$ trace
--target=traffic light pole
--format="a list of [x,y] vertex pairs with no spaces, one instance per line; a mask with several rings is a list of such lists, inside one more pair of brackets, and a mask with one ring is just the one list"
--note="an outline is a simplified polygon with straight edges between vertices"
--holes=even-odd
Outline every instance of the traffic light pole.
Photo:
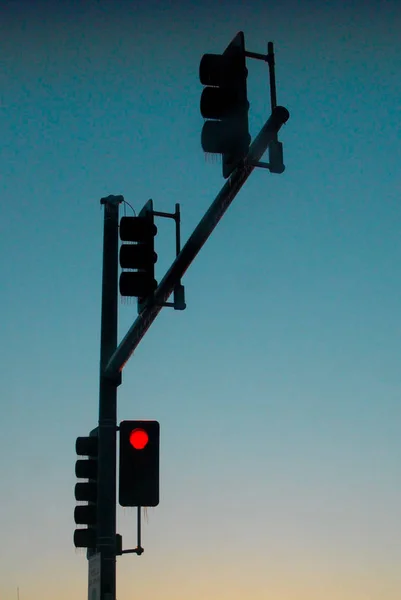
[[239,166],[232,174],[218,194],[160,283],[154,294],[153,301],[146,305],[108,361],[103,374],[112,379],[118,378],[126,363],[157,316],[178,283],[192,262],[243,185],[250,175],[271,142],[277,139],[277,133],[290,116],[287,109],[279,106],[274,108],[271,115],[251,145],[243,166]]
[[105,377],[105,368],[117,346],[118,287],[119,205],[124,199],[120,196],[110,196],[101,200],[104,207],[103,273],[102,278],[101,335],[99,401],[99,418],[98,441],[99,445],[98,460],[97,528],[97,551],[100,555],[100,600],[115,600],[116,594],[116,438],[117,416],[117,387],[122,381],[118,372],[113,378]]

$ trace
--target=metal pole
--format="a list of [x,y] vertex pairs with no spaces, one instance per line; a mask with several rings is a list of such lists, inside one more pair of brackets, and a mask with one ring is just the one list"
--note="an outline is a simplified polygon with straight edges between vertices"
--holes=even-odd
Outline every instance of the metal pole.
[[121,371],[172,292],[175,286],[181,279],[185,272],[192,262],[241,188],[272,141],[277,139],[277,133],[289,117],[289,112],[285,107],[277,106],[251,145],[243,166],[236,169],[224,185],[195,229],[155,291],[153,303],[146,306],[137,318],[111,357],[105,370],[107,376],[116,377]]
[[268,56],[269,76],[270,85],[271,101],[271,110],[273,111],[277,105],[276,81],[275,76],[275,59],[273,43],[268,41],[268,53],[267,58]]
[[98,491],[97,505],[98,525],[97,550],[100,554],[100,600],[115,600],[116,596],[116,437],[117,415],[117,388],[121,381],[121,377],[113,378],[104,377],[104,370],[117,345],[118,273],[118,227],[119,205],[123,200],[122,196],[110,196],[101,200],[104,207],[104,227],[101,326],[99,403],[99,422]]
[[137,511],[137,544],[139,550],[141,547],[141,508],[142,507],[138,506]]

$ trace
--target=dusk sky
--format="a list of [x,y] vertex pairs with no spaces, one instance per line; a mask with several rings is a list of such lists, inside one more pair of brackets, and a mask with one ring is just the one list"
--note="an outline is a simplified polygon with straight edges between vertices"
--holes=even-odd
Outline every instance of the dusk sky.
[[[0,600],[26,600],[75,600],[87,598],[87,560],[73,545],[75,439],[97,426],[103,212],[100,197],[120,193],[138,211],[150,197],[157,211],[171,211],[180,202],[184,243],[224,183],[220,163],[206,160],[200,144],[201,131],[199,65],[202,53],[221,53],[239,30],[244,30],[247,50],[264,53],[270,40],[275,42],[278,100],[292,115],[281,131],[286,169],[282,176],[256,169],[182,280],[186,290],[187,311],[163,310],[125,367],[118,395],[118,419],[159,419],[161,426],[161,500],[143,527],[144,555],[117,558],[117,599],[126,600],[399,600],[401,592],[401,369],[401,130],[401,5],[399,1],[213,1],[2,1],[0,14],[1,174],[1,392],[0,449],[1,502]],[[267,66],[262,61],[248,60],[251,137],[255,137],[270,113]],[[174,223],[158,220],[156,275],[159,281],[174,258]],[[118,528],[126,548],[136,545],[134,509],[118,509]],[[119,340],[136,318],[136,303],[119,303]]]

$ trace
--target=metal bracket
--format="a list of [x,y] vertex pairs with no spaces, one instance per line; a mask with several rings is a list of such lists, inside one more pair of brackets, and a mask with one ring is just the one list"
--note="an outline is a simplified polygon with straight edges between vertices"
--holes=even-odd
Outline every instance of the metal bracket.
[[185,310],[186,306],[185,299],[185,290],[183,285],[179,283],[174,288],[173,292],[174,302],[166,302],[161,306],[167,307],[171,307],[177,310]]
[[122,537],[120,534],[116,534],[116,556],[120,556],[124,554],[133,553],[137,553],[135,554],[140,555],[144,552],[144,548],[141,546],[136,547],[138,548],[133,549],[129,549],[123,550],[122,547]]
[[[267,55],[246,51],[245,54],[246,57],[264,61],[268,63],[269,72],[270,94],[270,101],[272,113],[277,106],[276,78],[275,75],[275,59],[273,42],[268,42],[267,51]],[[277,133],[269,146],[269,156],[270,162],[257,162],[251,163],[253,166],[268,169],[272,173],[280,174],[284,172],[285,168],[283,161],[283,147],[282,143],[278,141]]]
[[258,161],[248,163],[255,167],[268,169],[269,170],[274,173],[276,173],[280,174],[284,172],[285,168],[284,164],[274,166],[270,163]]
[[[155,211],[153,211],[153,215],[158,216],[164,218],[169,218],[174,219],[176,227],[176,256],[178,256],[181,250],[180,213],[180,204],[176,203],[174,213],[170,213]],[[184,287],[179,280],[173,291],[174,297],[174,302],[166,302],[161,306],[167,307],[171,307],[177,310],[185,310],[186,306],[185,299],[185,291]]]
[[270,163],[263,162],[257,161],[255,162],[251,162],[250,164],[255,167],[263,168],[271,170],[270,169]]
[[141,555],[144,551],[144,548],[140,546],[134,549],[129,549],[123,550],[122,549],[121,554],[136,553],[137,555]]
[[268,63],[269,69],[270,91],[271,108],[272,112],[277,105],[276,83],[275,76],[275,64],[274,49],[273,42],[268,42],[268,51],[266,55],[249,51],[245,51],[245,55],[246,57],[264,61]]
[[116,534],[116,556],[125,554],[134,553],[139,556],[143,554],[144,549],[141,545],[141,515],[140,511],[141,507],[137,506],[137,540],[138,544],[136,548],[123,550],[122,547],[122,537],[120,534]]

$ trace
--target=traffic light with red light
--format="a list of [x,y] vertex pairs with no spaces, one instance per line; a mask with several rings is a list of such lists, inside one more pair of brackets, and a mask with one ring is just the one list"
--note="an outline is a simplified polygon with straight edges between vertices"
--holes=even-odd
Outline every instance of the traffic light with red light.
[[119,462],[119,504],[124,507],[147,506],[157,506],[159,502],[159,470],[160,426],[158,421],[121,421],[119,428],[120,445]]
[[158,230],[154,222],[153,203],[150,199],[137,216],[129,217],[122,217],[120,221],[120,237],[121,241],[134,243],[121,245],[119,255],[121,268],[130,270],[121,272],[119,283],[120,295],[130,297],[137,297],[139,306],[153,293],[157,286],[155,278],[155,265],[157,258],[154,248],[154,240]]
[[75,487],[75,497],[77,501],[86,502],[86,504],[76,506],[74,513],[75,523],[86,527],[74,530],[74,546],[96,550],[97,534],[96,528],[97,522],[97,491],[98,469],[98,430],[97,428],[92,431],[88,437],[78,437],[76,441],[76,453],[80,456],[86,456],[86,459],[80,459],[76,461],[75,472],[77,477],[88,481],[77,483]]
[[206,86],[202,93],[200,106],[201,114],[207,120],[202,129],[201,140],[202,147],[205,152],[223,154],[223,177],[228,178],[234,169],[241,163],[248,153],[251,139],[249,132],[248,116],[249,104],[247,96],[247,75],[244,33],[240,31],[221,55],[213,54],[206,54],[202,57],[199,70],[199,75],[201,83]]

